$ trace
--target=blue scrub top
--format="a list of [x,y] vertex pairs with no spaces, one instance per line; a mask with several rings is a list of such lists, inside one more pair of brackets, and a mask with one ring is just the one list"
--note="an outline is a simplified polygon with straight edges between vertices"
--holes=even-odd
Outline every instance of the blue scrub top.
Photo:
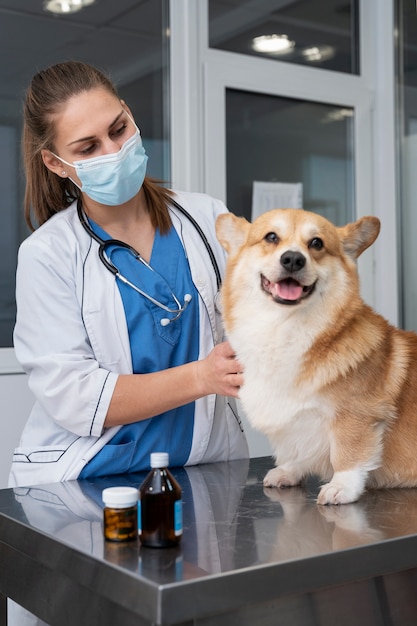
[[[154,372],[197,360],[199,355],[199,295],[193,283],[186,254],[175,228],[171,228],[165,236],[156,231],[150,262],[153,271],[138,261],[125,249],[111,245],[105,250],[122,275],[142,290],[171,309],[177,309],[173,292],[182,305],[187,292],[192,298],[184,313],[176,320],[165,326],[161,326],[160,319],[176,317],[149,301],[129,286],[117,280],[125,311],[130,341],[133,373],[147,373]],[[156,451],[169,452],[170,466],[183,466],[188,459],[192,442],[195,406],[193,402],[149,419],[122,426],[112,439],[83,469],[79,478],[84,478],[145,470],[149,468],[150,453]],[[91,228],[105,241],[110,236],[97,225],[90,221]]]

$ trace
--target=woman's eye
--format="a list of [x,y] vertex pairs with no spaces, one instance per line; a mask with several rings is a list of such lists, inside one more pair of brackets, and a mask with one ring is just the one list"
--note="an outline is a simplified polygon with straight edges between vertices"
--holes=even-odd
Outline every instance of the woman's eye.
[[274,232],[270,232],[266,234],[264,238],[265,240],[266,241],[270,243],[278,243],[279,239],[276,233]]
[[92,144],[88,146],[79,151],[79,154],[82,156],[87,156],[91,154],[94,150],[96,146],[94,145],[96,144]]
[[127,123],[123,123],[120,127],[117,128],[112,131],[111,135],[116,136],[122,136],[127,127]]
[[312,239],[309,244],[309,248],[312,248],[316,250],[321,250],[324,246],[323,240],[320,238],[316,237]]

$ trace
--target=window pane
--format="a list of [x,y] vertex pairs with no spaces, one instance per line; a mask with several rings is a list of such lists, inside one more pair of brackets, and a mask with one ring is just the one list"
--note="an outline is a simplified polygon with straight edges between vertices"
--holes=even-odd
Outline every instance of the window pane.
[[209,0],[209,43],[210,47],[244,54],[355,74],[360,73],[359,62],[358,0],[271,0],[267,2],[255,2],[251,0]]
[[24,183],[20,161],[21,105],[25,90],[34,73],[52,64],[70,59],[88,62],[109,73],[116,84],[122,97],[130,107],[141,130],[145,148],[149,156],[148,174],[164,180],[170,179],[167,84],[168,80],[168,46],[166,34],[168,30],[168,0],[154,0],[148,3],[141,0],[99,0],[78,12],[56,16],[43,10],[43,1],[25,0],[0,0],[0,39],[3,53],[0,58],[0,187],[2,202],[0,235],[3,255],[0,273],[0,347],[11,347],[15,313],[14,291],[17,249],[21,240],[29,234],[24,224],[22,204]]
[[[417,330],[417,287],[414,270],[417,266],[417,249],[416,244],[417,222],[417,208],[416,204],[417,190],[417,79],[417,50],[416,46],[417,36],[417,25],[416,4],[415,0],[396,0],[396,5],[399,37],[397,75],[397,82],[399,87],[401,107],[398,112],[399,120],[401,155],[400,161],[401,173],[400,183],[401,213],[401,243],[400,247],[402,271],[400,277],[402,284],[402,324],[406,329]],[[412,268],[412,273],[406,270]]]
[[[228,89],[226,93],[226,119],[227,205],[231,211],[248,219],[252,218],[253,181],[300,184],[302,188],[301,207],[318,213],[340,226],[354,219],[353,142],[353,110],[324,104]],[[297,206],[287,202],[283,207]]]

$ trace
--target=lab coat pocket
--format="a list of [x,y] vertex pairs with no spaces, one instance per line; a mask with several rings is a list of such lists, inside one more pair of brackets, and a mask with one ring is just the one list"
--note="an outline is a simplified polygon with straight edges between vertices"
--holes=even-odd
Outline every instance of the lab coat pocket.
[[41,446],[37,449],[26,447],[16,448],[13,455],[13,463],[55,463],[59,461],[62,456],[66,451],[67,448],[62,448],[58,446]]
[[24,486],[52,482],[56,482],[62,479],[62,463],[65,462],[65,454],[69,448],[63,448],[59,446],[40,446],[36,448],[30,447],[22,447],[16,448],[13,456],[13,460],[9,477],[9,487]]
[[84,478],[92,476],[98,477],[113,474],[127,473],[132,465],[132,460],[136,446],[136,441],[117,443],[116,444],[108,443],[95,455],[80,474],[80,478]]

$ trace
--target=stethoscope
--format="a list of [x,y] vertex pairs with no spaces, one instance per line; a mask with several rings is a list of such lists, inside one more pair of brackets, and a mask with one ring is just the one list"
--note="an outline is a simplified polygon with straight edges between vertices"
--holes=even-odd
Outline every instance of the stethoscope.
[[[77,210],[78,216],[82,225],[86,231],[99,245],[98,253],[100,260],[106,268],[118,279],[122,282],[127,285],[149,301],[174,317],[165,317],[160,320],[160,325],[165,326],[178,319],[183,314],[192,298],[190,294],[184,294],[184,301],[182,305],[177,297],[170,288],[171,294],[177,308],[170,308],[157,300],[132,283],[121,273],[117,267],[111,260],[105,250],[111,246],[116,246],[126,250],[139,262],[152,272],[157,273],[147,261],[142,257],[138,251],[128,244],[120,240],[114,239],[110,239],[104,240],[96,234],[91,227],[83,210],[81,200],[77,200]],[[196,220],[179,204],[175,200],[170,199],[171,204],[189,220],[197,231],[204,244],[209,256],[216,276],[217,290],[219,293],[221,285],[221,274],[213,251],[209,243],[205,234]]]

